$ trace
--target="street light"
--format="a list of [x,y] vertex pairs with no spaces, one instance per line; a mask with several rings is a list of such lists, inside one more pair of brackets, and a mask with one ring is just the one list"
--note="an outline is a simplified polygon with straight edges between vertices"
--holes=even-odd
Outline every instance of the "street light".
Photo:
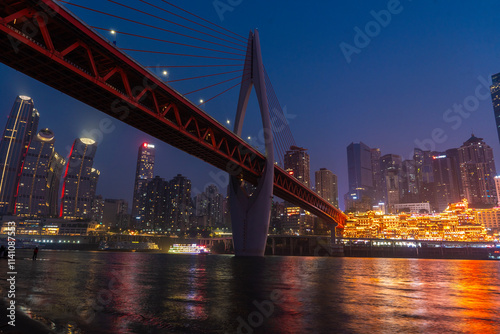
[[163,72],[163,75],[167,76],[168,74],[168,73],[165,69]]
[[114,30],[110,30],[110,32],[113,36],[114,37],[113,44],[116,45],[116,31]]
[[201,98],[199,102],[201,103],[199,104],[201,104],[205,103],[204,102],[203,98],[202,100]]

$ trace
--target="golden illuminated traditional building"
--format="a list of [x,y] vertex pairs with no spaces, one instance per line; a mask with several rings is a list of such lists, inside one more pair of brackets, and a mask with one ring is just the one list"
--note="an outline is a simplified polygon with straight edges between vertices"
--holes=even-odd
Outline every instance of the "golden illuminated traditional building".
[[411,240],[458,241],[489,241],[493,238],[488,235],[485,226],[476,219],[477,213],[475,210],[468,208],[468,204],[466,200],[450,205],[444,212],[436,215],[420,215],[414,214],[386,215],[379,212],[371,211],[364,213],[350,215],[343,232],[343,237],[348,238],[404,239]]

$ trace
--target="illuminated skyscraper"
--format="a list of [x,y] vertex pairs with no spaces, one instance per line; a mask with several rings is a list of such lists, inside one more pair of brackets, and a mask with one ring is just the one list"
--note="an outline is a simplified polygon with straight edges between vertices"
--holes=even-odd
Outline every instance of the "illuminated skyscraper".
[[291,175],[304,184],[309,188],[311,187],[310,180],[310,159],[306,149],[299,147],[295,146],[291,146],[284,156],[284,169],[291,171]]
[[315,180],[316,192],[325,199],[329,202],[336,207],[338,207],[338,190],[337,177],[334,173],[329,170],[325,168],[321,168],[320,170],[315,172]]
[[91,168],[90,179],[90,197],[92,200],[93,201],[94,200],[97,187],[98,180],[100,175],[100,171],[94,168]]
[[394,205],[400,203],[400,193],[401,173],[402,165],[401,156],[393,154],[388,154],[381,157],[380,162],[381,171],[382,179],[382,187],[384,191],[384,202],[386,205],[389,212],[395,212]]
[[101,195],[96,195],[98,196],[94,196],[94,199],[92,204],[92,208],[91,221],[95,221],[99,224],[103,224],[104,216],[104,205],[105,201]]
[[143,186],[142,191],[144,194],[144,220],[138,228],[145,232],[163,232],[168,229],[168,216],[169,182],[157,176],[150,180]]
[[139,147],[138,154],[136,171],[132,207],[132,224],[139,229],[144,222],[145,216],[144,209],[145,211],[145,204],[144,200],[145,196],[145,186],[149,181],[153,179],[154,173],[155,149],[155,145],[144,143]]
[[[321,168],[321,169],[315,172],[315,188],[317,193],[326,200],[333,205],[338,208],[338,186],[337,177],[334,173],[329,170],[325,168]],[[314,233],[321,233],[325,231],[329,230],[327,223],[323,219],[317,218],[314,229]]]
[[458,149],[459,155],[460,170],[464,193],[465,197],[468,201],[470,206],[477,207],[496,205],[497,200],[494,176],[496,176],[496,170],[493,155],[493,150],[486,144],[482,138],[478,138],[473,135]]
[[92,213],[92,204],[94,199],[97,181],[99,176],[99,171],[92,167],[97,145],[94,140],[87,138],[76,139],[71,149],[69,160],[67,162],[61,198],[61,202],[60,217],[67,219],[90,218]]
[[[311,187],[310,178],[310,158],[307,152],[307,149],[295,146],[291,146],[284,156],[284,168],[289,174],[294,176],[299,181],[309,188]],[[285,202],[285,206],[287,211],[286,220],[282,225],[283,230],[287,233],[299,233],[303,234],[311,230],[314,222],[313,217],[310,213],[291,203]]]
[[9,115],[5,129],[0,144],[0,215],[5,214],[12,214],[15,210],[16,194],[21,172],[22,165],[28,150],[29,145],[37,130],[39,118],[39,114],[34,107],[33,101],[30,97],[24,96],[18,96]]
[[169,227],[171,232],[175,232],[184,231],[189,228],[189,217],[192,211],[191,188],[191,180],[179,174],[169,181],[169,200],[168,204],[169,216]]
[[19,183],[15,214],[19,216],[32,217],[54,217],[58,215],[58,193],[60,180],[65,163],[65,159],[55,152],[54,147],[55,138],[53,132],[48,129],[42,129],[31,142],[26,156],[24,161],[23,168]]
[[194,212],[197,218],[198,222],[198,226],[223,227],[224,212],[223,209],[223,195],[219,193],[217,186],[212,184],[207,186],[204,192],[197,194],[193,199],[194,208],[195,208]]
[[499,73],[492,75],[492,85],[490,86],[491,96],[492,100],[497,132],[500,142],[500,73]]

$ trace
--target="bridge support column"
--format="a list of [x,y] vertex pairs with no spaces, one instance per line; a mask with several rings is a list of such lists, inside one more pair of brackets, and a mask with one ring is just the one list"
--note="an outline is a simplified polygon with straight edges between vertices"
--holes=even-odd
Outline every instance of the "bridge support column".
[[256,30],[249,35],[247,51],[243,73],[250,73],[250,80],[243,74],[241,84],[234,130],[237,135],[241,136],[243,123],[250,94],[254,84],[260,109],[263,126],[263,132],[265,144],[266,163],[263,173],[258,182],[255,190],[251,194],[239,175],[231,175],[228,191],[233,235],[233,244],[236,256],[263,256],[265,251],[271,212],[273,183],[274,183],[274,153],[273,136],[268,103],[264,71],[261,54],[258,31]]
[[337,224],[333,224],[335,225],[332,225],[330,236],[330,243],[333,245],[337,244],[336,233],[336,228]]

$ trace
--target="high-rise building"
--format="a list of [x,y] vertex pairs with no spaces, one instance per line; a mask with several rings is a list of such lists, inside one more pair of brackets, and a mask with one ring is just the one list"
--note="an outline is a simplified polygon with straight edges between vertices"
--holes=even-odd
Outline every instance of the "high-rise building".
[[299,207],[295,205],[285,201],[284,204],[285,210],[285,218],[281,225],[283,234],[294,234],[299,233],[304,230],[303,226],[305,225],[305,211]]
[[[337,175],[325,168],[321,168],[320,170],[315,172],[315,184],[316,192],[334,206],[338,208],[338,188]],[[314,227],[314,231],[316,234],[324,232],[330,229],[327,223],[323,219],[317,218]]]
[[[347,146],[348,179],[349,187],[348,193],[344,195],[345,203],[345,209],[347,210],[362,211],[371,210],[374,200],[372,158],[372,151],[366,144],[361,142],[359,143],[352,143]],[[374,156],[378,153],[373,152]]]
[[103,224],[104,216],[104,201],[105,201],[102,196],[103,195],[97,195],[96,197],[95,195],[92,205],[92,209],[91,220],[96,222],[99,224]]
[[406,203],[414,203],[419,201],[418,194],[417,175],[416,171],[415,160],[405,160],[402,162],[401,179],[401,202]]
[[223,210],[223,220],[224,228],[230,229],[231,227],[231,221],[229,203],[229,199],[227,195],[224,197],[223,198],[222,204]]
[[492,84],[490,87],[491,95],[493,106],[495,120],[496,124],[496,128],[499,140],[500,142],[500,73],[499,73],[492,75]]
[[497,196],[497,206],[500,207],[500,176],[496,176],[494,177],[496,190]]
[[144,218],[136,227],[147,232],[164,232],[168,227],[169,209],[168,205],[170,196],[169,191],[169,182],[158,176],[156,176],[143,185],[141,190],[144,194],[144,208],[143,212]]
[[56,217],[58,214],[58,198],[59,186],[62,173],[65,164],[65,160],[55,152],[54,147],[55,138],[53,132],[48,129],[42,129],[32,140],[24,161],[20,178],[17,197],[15,214],[19,216],[39,218],[40,217]]
[[458,198],[457,202],[465,198],[463,188],[463,184],[461,178],[460,170],[459,153],[457,148],[453,148],[445,151],[447,157],[450,161],[454,188],[452,191],[456,194],[456,198]]
[[95,195],[96,193],[98,180],[100,175],[100,171],[94,168],[91,169],[90,178],[90,192],[91,204],[91,208],[95,197]]
[[432,209],[438,212],[442,212],[447,208],[450,203],[455,203],[460,201],[460,195],[456,177],[457,172],[452,156],[448,157],[445,152],[433,157],[433,171],[434,183],[433,187],[435,200],[430,202]]
[[371,148],[361,142],[359,143],[351,143],[347,148],[348,173],[349,190],[363,189],[371,189],[373,186],[372,157]]
[[[295,146],[291,146],[284,156],[284,169],[307,187],[311,188],[310,177],[310,158],[307,149]],[[308,212],[297,206],[287,202],[284,203],[287,211],[286,220],[282,225],[283,230],[287,233],[289,232],[302,234],[311,229],[312,231],[314,220],[313,216]]]
[[477,207],[482,207],[496,205],[497,201],[497,197],[494,178],[496,175],[496,170],[493,155],[493,150],[486,144],[482,138],[478,138],[473,135],[458,149],[459,155],[460,170],[464,193],[465,197],[468,201],[470,206]]
[[198,194],[193,197],[194,210],[194,214],[199,217],[200,216],[204,216],[208,215],[208,199],[205,193],[203,192]]
[[271,218],[270,225],[269,230],[270,228],[270,233],[277,234],[281,234],[282,230],[282,225],[285,220],[286,210],[285,206],[283,202],[273,201],[271,211]]
[[11,214],[15,212],[16,193],[20,178],[22,165],[32,139],[36,134],[39,118],[39,114],[35,108],[33,101],[30,97],[24,96],[18,96],[12,108],[8,118],[0,144],[0,215],[5,214]]
[[371,162],[372,172],[373,186],[373,190],[374,204],[381,202],[383,198],[382,185],[382,181],[380,167],[380,162],[381,152],[379,148],[373,148],[369,151],[371,151]]
[[320,170],[315,172],[315,182],[316,192],[334,206],[338,208],[338,186],[337,177],[334,173],[329,170],[325,168],[321,168]]
[[136,227],[143,225],[145,218],[145,203],[144,199],[145,193],[144,188],[148,181],[152,180],[154,175],[155,147],[154,145],[147,143],[143,143],[139,148],[136,168],[136,172],[132,206],[132,224]]
[[174,233],[184,231],[190,228],[189,223],[189,218],[192,209],[191,190],[191,180],[179,174],[169,181],[169,201],[168,205],[169,215],[169,230]]
[[289,150],[285,153],[284,160],[284,169],[286,170],[298,180],[309,188],[311,187],[310,180],[310,159],[306,149],[299,147],[295,146],[291,146]]
[[81,138],[75,140],[70,152],[70,155],[66,167],[61,198],[61,203],[60,216],[66,219],[91,218],[92,212],[92,208],[99,171],[92,167],[97,145],[94,140],[87,138]]
[[434,192],[433,161],[432,157],[440,154],[438,152],[424,151],[418,148],[414,148],[414,156],[416,175],[418,191],[418,202],[432,202],[434,199]]
[[395,212],[394,205],[400,203],[401,192],[400,188],[401,168],[402,165],[401,156],[393,154],[388,154],[381,157],[380,162],[381,171],[382,179],[382,188],[384,192],[384,202],[388,211],[391,212]]
[[197,194],[194,198],[193,202],[195,210],[194,211],[196,217],[205,217],[202,219],[198,219],[199,222],[203,222],[203,224],[198,224],[198,226],[223,227],[224,214],[223,201],[224,198],[222,194],[219,193],[217,186],[212,184],[207,186],[204,192]]

